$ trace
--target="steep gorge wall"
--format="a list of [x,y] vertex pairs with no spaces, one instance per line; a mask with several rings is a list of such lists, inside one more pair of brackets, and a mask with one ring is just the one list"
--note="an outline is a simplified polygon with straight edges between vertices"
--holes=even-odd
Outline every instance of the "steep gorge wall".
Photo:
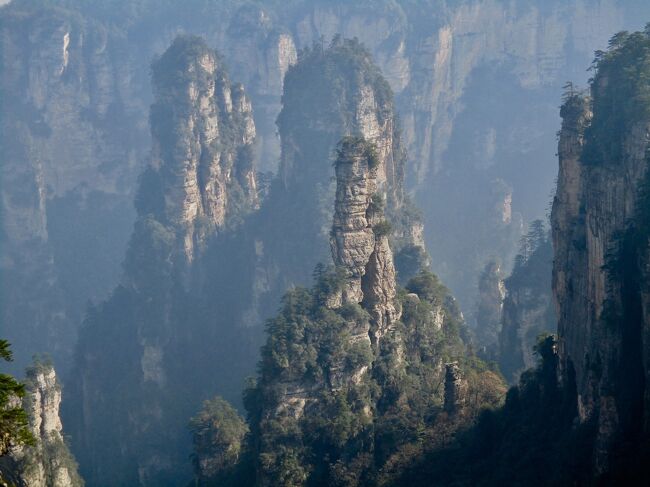
[[[8,254],[1,266],[10,284],[4,288],[3,322],[25,321],[46,341],[33,345],[11,327],[19,366],[35,351],[50,351],[62,362],[73,342],[88,299],[101,301],[119,280],[119,267],[135,216],[130,205],[151,144],[146,116],[151,97],[147,67],[154,56],[163,52],[178,32],[199,33],[224,52],[234,78],[243,82],[255,107],[257,162],[262,171],[276,170],[281,151],[275,128],[285,72],[296,62],[298,50],[339,33],[346,37],[356,36],[367,45],[394,90],[404,130],[404,144],[410,154],[409,186],[419,188],[417,198],[429,223],[426,238],[437,270],[469,310],[476,291],[473,284],[488,257],[499,254],[504,262],[511,261],[512,244],[521,230],[517,212],[527,219],[540,215],[553,177],[542,146],[548,146],[555,127],[555,89],[568,78],[584,77],[570,66],[587,64],[595,47],[602,46],[610,34],[649,13],[642,2],[595,0],[505,6],[497,0],[484,0],[456,5],[433,2],[361,4],[306,2],[264,7],[225,2],[209,7],[199,2],[183,5],[183,12],[145,2],[132,6],[127,2],[110,5],[61,1],[58,8],[15,1],[2,9],[3,63],[3,128],[5,155],[3,183],[3,240]],[[486,200],[465,210],[455,196],[468,191]],[[462,254],[479,254],[475,262],[455,259],[459,241],[467,245]],[[519,94],[531,110],[508,110],[510,100]],[[475,115],[496,111],[504,116],[488,124]],[[456,217],[453,208],[472,216],[470,223]],[[504,100],[493,107],[486,100]],[[476,224],[490,220],[486,228]]]
[[608,52],[600,54],[590,96],[569,93],[562,109],[563,124],[559,144],[560,165],[557,194],[554,201],[552,218],[555,259],[553,274],[553,288],[559,316],[558,325],[560,366],[567,382],[575,381],[580,422],[594,426],[595,440],[592,453],[595,475],[634,476],[637,471],[632,459],[648,453],[641,446],[647,437],[648,394],[647,389],[647,282],[648,216],[647,181],[649,113],[644,95],[648,89],[646,76],[648,32],[615,36]]
[[26,393],[23,399],[23,407],[26,411],[29,419],[29,426],[36,444],[29,446],[14,447],[9,454],[0,459],[0,471],[9,479],[24,487],[82,487],[84,483],[77,471],[77,465],[67,446],[60,416],[60,408],[62,396],[61,386],[55,371],[51,365],[37,363],[27,370]]

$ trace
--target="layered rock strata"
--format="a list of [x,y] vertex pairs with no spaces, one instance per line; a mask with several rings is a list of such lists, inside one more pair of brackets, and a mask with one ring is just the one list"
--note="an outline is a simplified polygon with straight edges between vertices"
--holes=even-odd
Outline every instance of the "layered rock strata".
[[35,440],[35,445],[14,448],[10,454],[8,459],[0,460],[0,469],[7,460],[12,463],[10,475],[26,487],[82,487],[84,483],[77,471],[77,465],[66,444],[63,434],[63,427],[60,417],[61,387],[54,370],[51,365],[37,364],[28,369],[26,384],[26,394],[23,400],[23,406],[28,413],[30,430]]
[[[227,382],[234,370],[222,371],[226,361],[204,358],[224,341],[222,349],[238,348],[233,325],[219,321],[224,308],[209,314],[205,303],[216,301],[210,287],[215,279],[205,261],[211,242],[241,224],[242,219],[259,205],[252,150],[256,134],[251,105],[241,84],[231,83],[220,57],[200,38],[180,35],[152,66],[155,101],[151,106],[150,119],[153,144],[149,166],[141,177],[135,204],[138,216],[125,258],[123,280],[107,301],[89,309],[80,338],[72,390],[74,397],[66,412],[75,427],[74,443],[86,478],[94,485],[157,485],[176,482],[190,474],[189,460],[183,454],[186,419],[220,380]],[[109,398],[127,388],[130,392],[129,398],[116,404]],[[111,432],[99,443],[93,439],[107,430]],[[107,332],[113,336],[111,348],[103,338]],[[187,374],[202,378],[187,382]],[[222,337],[230,332],[230,343]],[[214,340],[218,330],[222,341]],[[180,406],[179,395],[187,399]]]
[[373,319],[372,341],[376,345],[381,337],[399,317],[399,313],[395,307],[396,287],[396,279],[392,253],[389,244],[390,223],[385,219],[381,206],[384,198],[378,191],[377,171],[380,167],[374,145],[362,139],[348,138],[342,140],[338,147],[338,156],[335,165],[337,187],[331,241],[334,264],[343,269],[347,277],[342,298],[345,303],[362,303]]
[[[179,37],[152,67],[155,102],[152,106],[150,115],[153,144],[150,167],[145,177],[159,182],[158,190],[163,200],[161,208],[150,208],[160,222],[175,229],[181,252],[189,263],[195,258],[195,251],[205,246],[206,239],[218,228],[222,228],[233,213],[240,214],[257,206],[257,190],[252,158],[252,147],[256,135],[251,104],[240,84],[231,85],[221,60],[200,38]],[[143,190],[151,192],[155,189],[149,187]]]

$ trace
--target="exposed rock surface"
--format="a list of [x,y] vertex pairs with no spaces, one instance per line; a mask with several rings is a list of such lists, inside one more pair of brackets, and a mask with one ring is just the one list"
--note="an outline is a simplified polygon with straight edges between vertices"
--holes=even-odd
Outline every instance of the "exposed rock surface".
[[[28,370],[26,394],[23,400],[23,406],[28,413],[31,432],[36,441],[34,446],[17,447],[11,452],[7,461],[11,462],[9,475],[17,479],[22,487],[80,487],[85,484],[78,474],[76,462],[69,451],[63,436],[63,428],[59,413],[61,401],[61,388],[54,370],[50,365],[37,364]],[[4,458],[0,463],[0,469],[7,466]]]
[[[151,108],[152,153],[150,165],[142,175],[135,203],[138,215],[124,263],[124,278],[107,301],[90,309],[79,342],[72,388],[73,398],[66,412],[74,429],[73,439],[85,476],[92,485],[150,485],[173,484],[190,475],[188,459],[181,454],[187,441],[185,425],[196,406],[232,375],[241,380],[238,369],[220,351],[234,349],[244,354],[226,319],[222,325],[218,312],[209,313],[205,303],[217,301],[210,289],[212,269],[204,263],[211,241],[239,225],[243,217],[258,205],[252,149],[255,133],[251,104],[240,85],[231,83],[218,55],[201,38],[180,35],[153,65],[152,75],[156,99]],[[125,389],[130,393],[121,400],[114,401]],[[207,354],[218,354],[220,359],[206,358]]]
[[444,400],[444,409],[447,413],[452,415],[457,414],[463,409],[467,400],[467,384],[463,377],[459,366],[457,362],[445,364]]
[[[648,137],[650,126],[645,98],[634,98],[648,90],[644,71],[647,60],[648,32],[629,35],[623,34],[612,39],[610,52],[601,54],[589,97],[569,91],[561,112],[563,122],[559,145],[559,178],[552,216],[555,257],[553,272],[553,289],[559,316],[559,357],[564,379],[570,384],[575,380],[580,422],[596,427],[593,454],[596,475],[606,474],[613,468],[630,470],[619,458],[637,455],[640,450],[632,445],[647,437],[648,391],[647,295],[648,203],[647,195]],[[619,112],[611,110],[612,102],[619,96],[637,100],[634,106],[621,103]]]
[[373,318],[372,341],[376,347],[380,339],[399,318],[394,302],[396,295],[396,280],[392,254],[388,241],[390,225],[385,219],[381,207],[384,197],[378,192],[377,181],[377,171],[380,167],[375,148],[372,143],[368,144],[362,139],[345,139],[339,144],[337,161],[335,163],[337,185],[334,216],[331,241],[334,264],[345,270],[346,278],[342,299],[344,303],[362,303]]
[[506,292],[500,265],[494,261],[490,261],[485,267],[480,277],[478,288],[479,290],[478,308],[476,312],[476,327],[475,331],[477,344],[484,352],[486,356],[495,356],[498,340],[498,336],[501,326],[501,319],[503,308],[503,304]]
[[[496,177],[512,187],[513,222],[521,212],[526,219],[541,213],[553,177],[543,148],[552,140],[555,123],[555,90],[565,79],[586,76],[570,67],[585,64],[611,33],[649,15],[647,3],[639,0],[598,0],[554,1],[517,5],[497,0],[478,0],[468,3],[380,2],[373,6],[325,2],[295,2],[271,7],[228,2],[186,5],[118,2],[110,6],[61,0],[54,3],[12,2],[1,11],[2,48],[3,130],[3,249],[2,272],[13,285],[3,294],[3,321],[29,323],[36,335],[49,338],[32,342],[12,328],[19,368],[33,352],[50,351],[58,361],[66,359],[88,300],[103,300],[119,279],[119,266],[136,216],[130,205],[151,144],[146,109],[152,98],[147,76],[151,59],[165,50],[178,32],[201,34],[224,51],[233,76],[244,83],[255,107],[257,162],[263,171],[276,171],[281,152],[274,122],[281,108],[283,79],[301,49],[338,34],[358,38],[367,45],[397,96],[397,104],[403,116],[404,140],[412,159],[411,181],[419,187],[418,200],[430,219],[426,236],[438,272],[470,310],[476,278],[489,256],[497,254],[507,263],[511,249],[494,237],[504,235],[504,227],[476,232],[477,224],[486,220],[476,205],[469,209],[474,218],[468,224],[453,217],[454,227],[433,211],[440,207],[459,207],[458,202],[450,203],[460,187],[476,193],[493,186]],[[460,240],[485,251],[473,261],[455,262],[453,257]],[[476,113],[495,110],[488,102],[506,96],[500,107],[515,107],[490,125]],[[96,226],[92,239],[82,230],[99,220],[110,223]],[[30,264],[48,278],[36,286]],[[504,241],[516,241],[517,224]],[[526,103],[512,103],[516,95],[526,96]],[[417,234],[423,227],[410,226]]]
[[[241,214],[257,206],[257,190],[252,158],[252,146],[256,135],[251,106],[241,85],[232,85],[217,54],[199,38],[179,37],[153,66],[153,81],[155,102],[151,109],[152,136],[153,142],[150,168],[144,177],[147,181],[158,181],[159,188],[145,187],[142,191],[142,198],[163,197],[162,208],[147,205],[139,209],[141,214],[151,212],[162,223],[174,229],[179,243],[180,252],[190,264],[195,257],[195,251],[204,247],[207,239],[218,228],[223,227],[232,214]],[[154,196],[143,193],[153,192]]]

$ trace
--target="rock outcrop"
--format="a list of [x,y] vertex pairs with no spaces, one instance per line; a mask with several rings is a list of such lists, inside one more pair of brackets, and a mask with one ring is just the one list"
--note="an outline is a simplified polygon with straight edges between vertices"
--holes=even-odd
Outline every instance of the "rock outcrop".
[[491,261],[485,267],[480,277],[478,288],[479,292],[478,305],[476,312],[476,324],[475,332],[477,345],[483,352],[486,357],[492,357],[496,356],[496,349],[498,345],[498,337],[501,327],[501,320],[503,308],[503,304],[506,292],[501,267],[496,261]]
[[[191,476],[189,461],[180,451],[184,451],[186,422],[198,404],[224,382],[244,379],[221,350],[234,349],[243,354],[233,324],[220,317],[227,305],[208,313],[207,303],[219,302],[212,292],[214,268],[205,263],[214,239],[238,227],[244,217],[258,206],[258,199],[252,148],[256,134],[251,105],[241,85],[231,83],[219,56],[201,38],[180,35],[151,68],[155,97],[150,116],[153,144],[149,166],[143,173],[135,203],[138,215],[125,259],[123,280],[107,301],[89,309],[80,339],[71,389],[74,397],[65,412],[74,428],[74,443],[85,476],[92,485],[160,485]],[[126,388],[131,392],[128,398],[115,404],[111,398]],[[108,430],[101,443],[94,441]],[[219,359],[205,357],[213,352]],[[114,337],[107,343],[105,333]],[[185,380],[191,374],[196,381]]]
[[192,262],[197,251],[205,247],[207,239],[219,228],[223,227],[233,214],[241,215],[257,206],[257,189],[252,157],[252,147],[256,135],[251,105],[240,84],[232,85],[218,56],[201,38],[179,37],[152,67],[155,102],[152,107],[150,117],[153,143],[150,167],[144,177],[146,182],[157,181],[159,188],[146,187],[142,189],[163,199],[162,207],[141,207],[140,214],[150,210],[160,222],[174,229],[178,239],[179,251],[188,263]]
[[[648,155],[650,122],[646,98],[640,95],[649,89],[645,69],[650,36],[646,33],[620,34],[612,39],[609,51],[598,55],[596,72],[589,97],[570,91],[562,108],[563,125],[560,133],[558,190],[553,205],[552,224],[555,259],[553,271],[553,290],[559,315],[558,340],[560,364],[565,382],[576,385],[579,421],[595,426],[593,456],[595,475],[634,475],[620,458],[644,454],[633,445],[647,437],[648,391],[647,292],[647,282]],[[616,111],[611,108],[619,97],[636,101],[631,104],[621,103]]]
[[366,142],[363,138],[344,138],[337,148],[338,154],[335,166],[337,185],[334,216],[331,237],[332,254],[335,266],[343,269],[346,279],[342,295],[342,303],[362,304],[372,317],[373,327],[371,334],[373,345],[378,346],[379,339],[386,333],[399,317],[399,313],[395,306],[396,288],[396,279],[392,253],[388,241],[390,230],[390,224],[384,217],[382,209],[383,197],[378,188],[377,171],[381,168],[374,144]]
[[[476,377],[481,374],[469,363],[452,362],[445,368],[446,359],[466,359],[467,350],[459,337],[462,320],[453,299],[433,274],[422,272],[408,282],[406,291],[399,296],[388,235],[390,227],[383,210],[381,194],[377,194],[377,156],[374,144],[360,136],[342,138],[338,146],[335,167],[337,187],[331,236],[333,268],[317,267],[313,289],[295,289],[286,294],[279,315],[269,321],[267,342],[262,350],[258,381],[246,394],[246,405],[250,419],[249,464],[240,464],[239,471],[256,471],[256,478],[249,481],[259,485],[337,485],[344,480],[356,482],[378,474],[400,447],[417,439],[417,429],[443,410],[455,416],[467,405],[469,385],[462,375],[466,371]],[[482,399],[492,392],[491,385],[473,393]],[[395,425],[400,429],[399,439],[393,436]],[[491,371],[493,385],[501,382]]]
[[[54,370],[52,366],[38,363],[28,369],[26,384],[26,393],[23,399],[23,406],[28,415],[31,432],[35,440],[35,445],[18,447],[13,449],[7,460],[12,462],[10,476],[26,487],[82,487],[84,483],[77,471],[77,465],[65,442],[59,410],[61,402],[61,387]],[[0,468],[3,466],[0,460]]]
[[444,400],[444,411],[451,415],[455,415],[461,412],[467,400],[467,384],[464,378],[457,362],[445,364]]

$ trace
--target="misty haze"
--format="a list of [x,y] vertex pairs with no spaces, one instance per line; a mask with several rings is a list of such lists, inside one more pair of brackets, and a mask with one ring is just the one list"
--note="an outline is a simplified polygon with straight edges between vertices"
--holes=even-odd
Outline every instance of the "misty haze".
[[650,0],[0,0],[0,487],[214,487],[647,486],[650,479]]

